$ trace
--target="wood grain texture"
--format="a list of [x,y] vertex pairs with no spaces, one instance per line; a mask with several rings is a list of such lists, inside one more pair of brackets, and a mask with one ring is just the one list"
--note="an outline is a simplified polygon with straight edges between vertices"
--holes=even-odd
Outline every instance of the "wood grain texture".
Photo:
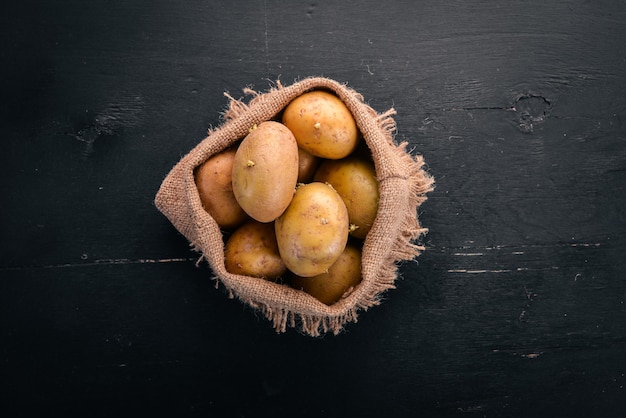
[[[617,1],[571,1],[320,2],[288,3],[266,0],[225,3],[213,1],[165,2],[76,1],[50,2],[30,0],[9,5],[0,19],[3,65],[0,69],[1,106],[0,205],[0,379],[7,389],[0,396],[6,416],[33,416],[42,411],[87,416],[137,415],[282,416],[622,416],[626,411],[626,280],[624,275],[626,183],[626,9]],[[419,214],[429,231],[423,256],[401,266],[397,289],[339,336],[312,339],[293,333],[277,336],[261,317],[215,288],[207,265],[195,266],[197,255],[152,204],[155,192],[170,168],[217,124],[226,104],[223,91],[240,98],[243,86],[264,90],[279,78],[284,85],[308,75],[323,75],[351,85],[377,110],[397,109],[397,141],[409,141],[412,152],[423,154],[438,184]]]

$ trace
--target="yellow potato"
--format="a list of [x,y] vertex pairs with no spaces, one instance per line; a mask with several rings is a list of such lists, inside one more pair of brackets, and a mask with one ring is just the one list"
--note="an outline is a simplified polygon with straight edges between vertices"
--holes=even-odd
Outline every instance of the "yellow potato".
[[246,213],[259,222],[271,222],[285,210],[292,198],[297,181],[298,173],[298,149],[296,141],[291,132],[282,123],[271,121],[266,121],[253,128],[238,147],[233,164],[232,176],[233,192],[237,201]]
[[290,103],[283,112],[282,123],[292,131],[300,147],[318,157],[332,159],[338,159],[348,156],[355,148],[359,138],[359,133],[353,116],[343,102],[336,96],[325,91],[317,90],[299,96]]
[[298,180],[299,183],[307,182],[311,180],[313,176],[318,163],[318,158],[313,155],[307,151],[303,150],[302,148],[298,148],[299,163]]
[[375,219],[378,209],[379,196],[378,183],[373,162],[359,155],[354,154],[341,160],[324,160],[317,169],[313,181],[327,182],[332,185],[342,198],[347,208],[351,225],[350,230],[350,235],[362,239],[368,234]]
[[299,186],[288,208],[275,222],[276,237],[280,254],[288,269],[301,277],[311,277],[325,272],[337,259],[343,251],[347,243],[349,226],[347,210],[341,198],[332,187],[323,183],[315,182]]
[[201,165],[196,168],[194,176],[200,199],[204,208],[213,218],[221,228],[227,229],[231,229],[236,227],[243,223],[248,217],[235,198],[232,187],[232,172],[233,162],[236,150],[234,149],[228,149],[214,155]]
[[225,267],[230,273],[264,278],[270,280],[275,280],[285,273],[286,267],[279,254],[275,234],[273,223],[262,223],[252,220],[250,220],[234,231],[227,241],[225,247]]
[[329,268],[327,273],[323,273],[313,277],[305,277],[295,276],[291,278],[290,286],[296,289],[305,291],[313,296],[325,304],[331,305],[341,299],[344,294],[352,289],[361,282],[362,277],[361,272],[361,249],[353,244],[348,244],[336,262]]

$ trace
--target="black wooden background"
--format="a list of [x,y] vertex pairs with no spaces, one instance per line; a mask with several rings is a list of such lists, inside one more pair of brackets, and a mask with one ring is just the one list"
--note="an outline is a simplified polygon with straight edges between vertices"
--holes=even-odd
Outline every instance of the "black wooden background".
[[[623,416],[626,412],[626,208],[626,7],[622,1],[351,1],[293,2],[269,0],[229,2],[208,1],[20,0],[1,7],[0,234],[0,408],[2,416],[50,416],[190,415],[235,417],[404,416],[530,417],[535,416]],[[285,85],[312,74],[331,77],[359,91],[376,110],[397,109],[397,141],[409,141],[413,153],[423,154],[438,185],[419,213],[429,231],[424,255],[401,266],[397,289],[388,292],[382,305],[365,312],[341,334],[314,339],[292,331],[278,335],[263,317],[215,288],[208,265],[194,266],[198,256],[153,205],[154,194],[168,170],[221,120],[226,91],[238,98],[246,85],[264,91],[278,78]]]

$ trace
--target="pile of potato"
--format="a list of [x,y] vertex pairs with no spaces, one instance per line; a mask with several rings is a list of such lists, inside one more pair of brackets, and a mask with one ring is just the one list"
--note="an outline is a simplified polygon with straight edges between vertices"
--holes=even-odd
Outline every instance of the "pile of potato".
[[251,127],[248,135],[232,147],[213,156],[195,170],[195,180],[203,207],[228,234],[225,246],[225,265],[228,272],[281,282],[308,293],[327,305],[332,305],[361,281],[361,245],[374,221],[378,208],[378,184],[371,155],[363,140],[352,115],[343,102],[333,94],[320,89],[298,96],[275,119]]

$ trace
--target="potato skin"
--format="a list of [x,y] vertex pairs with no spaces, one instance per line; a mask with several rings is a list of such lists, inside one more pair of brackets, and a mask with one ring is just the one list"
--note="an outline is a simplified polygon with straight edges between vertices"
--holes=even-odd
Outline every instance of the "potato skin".
[[233,164],[232,176],[233,192],[237,201],[246,213],[259,222],[271,222],[285,210],[292,198],[297,181],[298,173],[298,149],[296,141],[292,133],[282,124],[272,121],[266,121],[253,128],[238,147]]
[[354,150],[358,142],[359,134],[354,118],[343,102],[336,96],[325,91],[317,90],[300,95],[285,108],[282,118],[282,123],[292,131],[300,147],[318,157],[332,159],[339,159],[347,156]]
[[213,218],[221,228],[229,230],[234,228],[240,225],[249,218],[235,198],[232,187],[232,168],[236,151],[234,148],[225,150],[212,156],[195,170],[194,177],[200,199],[204,208]]
[[274,281],[283,275],[286,271],[286,267],[279,254],[273,223],[261,223],[251,219],[234,231],[227,241],[225,247],[225,268],[231,273],[263,278]]
[[315,182],[299,186],[288,208],[275,222],[276,237],[280,254],[288,269],[299,276],[310,277],[323,273],[336,261],[343,251],[347,243],[349,226],[347,210],[341,198],[331,186],[323,183]]
[[378,183],[373,162],[359,155],[354,154],[341,160],[324,160],[320,165],[315,173],[314,180],[331,184],[343,199],[348,211],[350,222],[356,229],[351,228],[350,235],[363,240],[371,228],[378,211],[379,196]]
[[317,157],[299,147],[298,149],[299,163],[298,179],[298,183],[303,183],[308,182],[312,179],[318,164],[319,160]]
[[290,286],[296,289],[301,290],[313,296],[323,303],[329,305],[336,303],[346,292],[360,283],[362,278],[361,269],[361,249],[353,244],[349,243],[335,263],[328,270],[328,272],[312,277],[308,277],[292,276],[290,282]]

